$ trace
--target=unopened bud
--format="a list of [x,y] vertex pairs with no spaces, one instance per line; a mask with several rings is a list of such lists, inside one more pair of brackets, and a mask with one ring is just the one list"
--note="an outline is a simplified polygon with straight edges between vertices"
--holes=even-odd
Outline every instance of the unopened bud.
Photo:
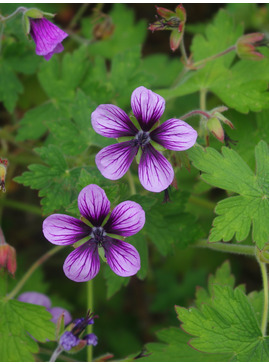
[[16,250],[10,245],[5,242],[5,239],[1,227],[0,229],[0,269],[2,268],[7,270],[10,274],[14,275],[15,274],[17,265],[16,264]]
[[215,116],[224,123],[228,125],[231,129],[234,129],[235,128],[232,122],[224,116],[219,112],[215,112],[214,115]]
[[6,191],[5,186],[5,180],[7,168],[8,160],[6,159],[1,159],[0,157],[0,190],[2,189],[4,193]]
[[207,122],[207,127],[210,132],[219,140],[222,142],[224,141],[224,131],[222,127],[221,123],[218,119],[217,117],[211,117]]
[[265,56],[256,50],[256,47],[262,46],[266,46],[267,44],[264,40],[265,35],[262,33],[253,33],[249,34],[246,34],[239,38],[236,44],[236,51],[238,56],[242,59],[249,60],[253,60],[255,61],[263,59]]

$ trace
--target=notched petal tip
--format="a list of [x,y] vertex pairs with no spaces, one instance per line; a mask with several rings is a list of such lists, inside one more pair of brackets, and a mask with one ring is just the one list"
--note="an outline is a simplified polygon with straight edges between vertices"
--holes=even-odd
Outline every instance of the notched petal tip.
[[78,205],[81,215],[91,222],[95,226],[100,226],[105,218],[109,212],[110,208],[110,203],[107,197],[105,192],[102,188],[95,184],[90,184],[82,189],[78,197]]
[[110,104],[101,104],[92,112],[91,117],[91,122],[94,130],[99,134],[106,137],[113,138],[117,138],[127,136],[134,136],[138,131],[126,113],[120,108],[114,105]]
[[77,248],[72,252],[68,255],[64,263],[63,268],[65,275],[71,280],[78,282],[85,282],[90,280],[94,278],[98,274],[100,267],[100,261],[98,253],[98,249],[97,244],[90,240]]
[[143,227],[145,223],[145,213],[141,206],[137,203],[133,201],[124,201],[118,205],[114,208],[109,219],[104,227],[105,231],[108,233],[124,236],[124,237],[131,236],[139,232]]

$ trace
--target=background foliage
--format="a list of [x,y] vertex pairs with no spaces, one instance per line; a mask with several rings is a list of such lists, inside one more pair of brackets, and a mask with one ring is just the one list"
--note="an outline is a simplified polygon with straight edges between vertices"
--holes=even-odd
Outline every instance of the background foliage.
[[[7,241],[17,249],[18,263],[16,279],[1,277],[1,292],[9,292],[32,262],[51,247],[40,231],[44,217],[56,211],[77,216],[77,194],[85,186],[93,182],[104,188],[113,206],[129,198],[141,204],[146,212],[146,225],[140,233],[127,240],[138,248],[143,265],[137,276],[130,279],[118,277],[104,264],[94,282],[94,312],[99,315],[93,330],[99,337],[99,344],[95,349],[95,357],[110,351],[117,358],[137,356],[146,344],[144,353],[153,354],[138,361],[248,361],[265,361],[269,359],[268,343],[259,341],[262,304],[260,276],[254,259],[193,248],[198,239],[220,240],[250,244],[254,241],[260,249],[268,242],[268,202],[259,203],[268,190],[268,110],[269,52],[263,49],[266,58],[258,63],[238,59],[234,52],[211,62],[201,69],[189,72],[178,82],[178,76],[183,69],[179,50],[172,54],[168,45],[169,32],[148,33],[147,25],[154,21],[155,9],[152,4],[105,5],[103,9],[114,26],[112,34],[96,37],[96,14],[92,5],[86,7],[82,17],[73,23],[79,4],[37,4],[41,10],[59,13],[54,21],[71,34],[64,43],[65,51],[47,62],[34,54],[34,44],[23,35],[19,18],[6,24],[0,60],[1,141],[0,155],[9,159],[6,194],[0,193],[0,218]],[[99,149],[115,142],[95,134],[90,122],[90,114],[100,103],[113,103],[129,112],[131,92],[140,85],[151,88],[166,98],[166,110],[161,120],[180,116],[191,110],[200,108],[199,91],[207,89],[207,110],[224,104],[230,109],[224,114],[236,125],[234,130],[224,127],[230,138],[238,142],[231,149],[210,136],[210,148],[195,147],[187,153],[177,153],[175,172],[179,190],[173,188],[170,195],[171,203],[163,204],[163,194],[147,194],[140,186],[137,194],[130,196],[127,177],[116,183],[103,178],[95,166],[94,158]],[[195,62],[215,54],[234,44],[243,33],[257,31],[268,32],[269,6],[253,4],[229,4],[225,6],[206,4],[187,5],[186,45]],[[54,304],[70,310],[74,318],[86,315],[86,285],[68,281],[62,272],[62,264],[70,249],[66,247],[33,274],[21,292],[34,290],[48,294]],[[20,360],[32,360],[32,354],[37,352],[36,342],[24,336],[23,331],[30,331],[35,338],[43,342],[52,335],[47,312],[22,312],[18,301],[0,304],[0,318],[15,307],[18,317],[24,316],[16,327],[21,332],[22,342],[18,350],[26,350]],[[45,332],[29,327],[27,315],[48,321]],[[42,343],[38,358],[46,361],[55,344]],[[8,14],[17,8],[17,4],[0,4],[1,14]],[[16,349],[4,354],[4,360],[18,360]],[[199,129],[197,116],[187,120],[194,128]],[[137,167],[132,165],[133,177],[138,186]],[[85,360],[85,351],[73,357],[78,360]],[[202,135],[197,142],[204,144]],[[165,6],[174,9],[175,3]],[[237,288],[230,265],[236,277]],[[234,337],[228,337],[232,329]],[[196,305],[190,309],[182,308]]]

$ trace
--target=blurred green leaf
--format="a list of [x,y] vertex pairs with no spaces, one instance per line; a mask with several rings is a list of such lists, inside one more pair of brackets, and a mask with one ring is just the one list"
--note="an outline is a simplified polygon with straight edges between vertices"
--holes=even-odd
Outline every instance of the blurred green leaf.
[[[111,59],[118,53],[123,52],[131,46],[141,45],[145,39],[147,31],[147,26],[145,20],[140,20],[139,22],[135,22],[135,18],[133,10],[128,8],[125,4],[114,4],[112,10],[109,15],[111,16],[112,22],[115,26],[112,36],[107,39],[91,44],[91,49],[90,51],[92,55],[100,55],[106,58]],[[89,33],[88,26],[86,32],[89,37],[88,31]]]
[[18,361],[33,361],[34,359],[32,354],[38,352],[38,344],[33,338],[44,343],[47,340],[54,340],[55,336],[55,325],[50,321],[51,315],[44,307],[37,305],[30,304],[13,300],[6,301],[0,301],[0,357],[1,361]]
[[21,83],[16,76],[8,62],[3,59],[0,59],[0,75],[1,73],[0,82],[0,101],[2,101],[5,107],[9,112],[13,111],[16,105],[18,98],[19,94],[23,92],[23,87]]
[[108,299],[112,297],[115,293],[119,291],[122,286],[126,286],[128,283],[130,279],[130,277],[121,277],[115,274],[110,268],[107,264],[106,264],[103,271],[104,271],[104,276],[106,280],[107,288],[107,297]]

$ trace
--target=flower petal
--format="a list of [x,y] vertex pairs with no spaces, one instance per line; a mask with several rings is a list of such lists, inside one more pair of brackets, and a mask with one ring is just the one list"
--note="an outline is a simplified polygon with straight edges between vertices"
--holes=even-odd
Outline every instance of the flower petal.
[[104,148],[96,155],[96,164],[99,170],[103,176],[111,180],[115,180],[119,179],[126,173],[130,166],[134,158],[137,153],[139,147],[134,145],[134,141],[128,141],[120,143],[111,145]]
[[131,98],[131,105],[133,112],[139,123],[141,127],[144,131],[149,131],[162,115],[164,111],[165,107],[165,102],[164,98],[150,90],[142,86],[141,86],[133,91]]
[[178,119],[169,119],[155,129],[150,133],[150,138],[156,142],[160,144],[166,148],[171,150],[180,151],[186,150],[192,147],[195,143],[197,138],[197,134],[196,130],[191,127],[190,125],[183,121]]
[[48,60],[53,56],[53,54],[57,53],[61,53],[64,49],[63,45],[60,43],[58,44],[57,44],[55,48],[54,47],[53,51],[48,53],[49,54],[44,55],[45,60],[49,61]]
[[69,324],[72,320],[72,318],[69,312],[63,308],[59,307],[53,307],[47,310],[52,314],[52,319],[50,320],[56,324],[59,317],[63,314],[64,314],[64,322],[65,326]]
[[114,238],[106,237],[106,241],[103,245],[105,251],[105,255],[108,263],[113,272],[120,276],[126,277],[131,276],[137,273],[140,268],[140,258],[139,254],[135,248],[130,244]]
[[56,245],[68,245],[73,244],[83,238],[91,234],[91,228],[84,223],[80,220],[70,216],[62,214],[53,214],[46,218],[43,223],[43,233],[46,239],[52,243]]
[[110,210],[110,203],[106,195],[104,190],[95,184],[90,184],[81,190],[78,197],[78,205],[80,213],[95,226],[100,226]]
[[152,192],[160,192],[164,190],[172,183],[174,176],[174,172],[172,167],[168,160],[150,144],[149,144],[144,147],[140,161],[138,169],[139,177],[141,183],[144,188]]
[[45,295],[37,292],[31,291],[27,292],[25,292],[20,295],[17,299],[17,300],[22,302],[34,304],[38,305],[43,306],[48,309],[51,307],[51,302],[49,298]]
[[100,262],[98,252],[98,248],[97,244],[90,240],[89,241],[80,246],[68,255],[64,263],[63,268],[65,275],[70,279],[76,282],[84,282],[88,281],[92,279],[96,276],[99,271],[100,267]]
[[137,203],[132,201],[124,201],[118,205],[114,208],[109,219],[105,225],[104,228],[107,233],[115,234],[123,236],[130,236],[135,234],[140,231],[143,227],[145,223],[145,213],[141,206]]
[[91,115],[91,122],[94,130],[99,134],[106,137],[115,138],[127,136],[134,136],[138,133],[138,129],[135,126],[131,121],[127,114],[120,108],[116,106],[109,104],[102,104],[97,107],[95,111]]
[[58,53],[59,48],[57,48],[58,44],[62,42],[62,41],[69,35],[45,18],[37,19],[30,18],[30,34],[36,44],[36,54],[44,56],[50,53]]

